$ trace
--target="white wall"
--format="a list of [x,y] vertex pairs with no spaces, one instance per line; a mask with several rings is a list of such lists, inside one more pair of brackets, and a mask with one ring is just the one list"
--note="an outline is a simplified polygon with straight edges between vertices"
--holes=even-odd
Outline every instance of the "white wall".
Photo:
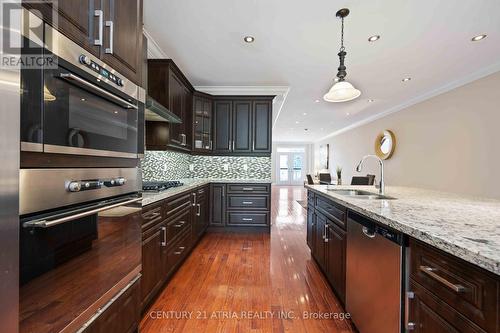
[[271,174],[272,182],[275,183],[277,178],[277,167],[276,163],[277,159],[277,151],[278,147],[293,148],[305,148],[306,169],[304,175],[304,180],[306,174],[313,174],[314,166],[315,165],[314,160],[314,144],[310,143],[301,143],[273,142],[271,159],[272,161],[272,172]]
[[[330,169],[334,170],[337,165],[342,166],[344,184],[349,183],[355,173],[354,168],[363,155],[374,153],[374,140],[378,133],[385,129],[390,129],[396,134],[397,146],[393,157],[385,162],[386,170],[386,184],[417,187],[496,198],[500,198],[500,72],[494,74],[463,86],[410,107],[399,112],[328,139],[321,143],[330,143]],[[370,173],[379,174],[377,163],[370,161],[365,166],[363,174]],[[320,143],[315,143],[316,153]]]

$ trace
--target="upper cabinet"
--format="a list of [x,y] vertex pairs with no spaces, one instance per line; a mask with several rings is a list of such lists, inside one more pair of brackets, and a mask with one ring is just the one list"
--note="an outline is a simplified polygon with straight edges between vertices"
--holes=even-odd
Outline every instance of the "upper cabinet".
[[103,30],[103,44],[101,48],[101,59],[107,63],[116,70],[139,84],[141,83],[142,51],[142,32],[143,28],[142,13],[142,1],[134,0],[103,0],[103,13],[104,17]]
[[135,83],[141,86],[142,74],[142,27],[143,23],[142,14],[142,0],[72,0],[70,1],[58,1],[57,12],[57,19],[53,18],[52,7],[52,2],[24,3],[25,8],[32,9],[34,14],[41,15],[46,22],[52,25],[63,34],[88,51],[97,58],[103,61]]
[[214,103],[214,146],[214,153],[219,154],[242,155],[258,156],[271,154],[272,136],[271,128],[272,110],[272,96],[244,97],[233,98],[228,96],[224,97],[216,96]]
[[213,143],[212,134],[212,96],[203,93],[195,92],[193,99],[193,143],[192,147],[193,152],[211,152]]
[[193,119],[192,114],[193,95],[194,89],[179,69],[171,59],[150,59],[148,62],[148,94],[157,101],[167,108],[182,120],[181,124],[166,123],[154,124],[147,122],[146,128],[148,137],[152,139],[157,136],[152,132],[154,127],[156,131],[161,128],[160,132],[166,135],[159,146],[159,138],[155,138],[156,142],[153,149],[147,142],[147,149],[164,150],[170,149],[191,152]]

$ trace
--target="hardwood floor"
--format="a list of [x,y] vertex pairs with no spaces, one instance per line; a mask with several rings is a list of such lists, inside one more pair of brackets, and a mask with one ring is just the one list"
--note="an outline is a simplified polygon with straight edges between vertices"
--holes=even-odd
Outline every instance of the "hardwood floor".
[[[204,237],[155,302],[145,314],[140,326],[140,333],[179,332],[263,332],[355,332],[349,320],[334,318],[343,315],[344,311],[311,257],[309,249],[306,244],[306,211],[295,200],[306,200],[306,190],[302,187],[272,187],[272,223],[271,234],[261,234],[209,233]],[[313,315],[331,316],[330,318],[312,319]]]

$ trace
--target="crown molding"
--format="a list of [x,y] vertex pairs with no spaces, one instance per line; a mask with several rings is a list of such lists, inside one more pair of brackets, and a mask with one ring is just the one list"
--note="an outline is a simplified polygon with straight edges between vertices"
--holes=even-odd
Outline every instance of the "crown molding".
[[406,109],[414,105],[450,91],[482,78],[500,71],[500,62],[499,62],[468,75],[460,79],[451,82],[409,100],[393,107],[383,112],[374,115],[337,130],[315,141],[315,143],[331,138],[354,129],[390,115]]
[[147,30],[143,28],[143,33],[145,36],[148,42],[147,49],[147,58],[150,59],[168,59],[168,57],[164,51],[163,51],[159,45]]

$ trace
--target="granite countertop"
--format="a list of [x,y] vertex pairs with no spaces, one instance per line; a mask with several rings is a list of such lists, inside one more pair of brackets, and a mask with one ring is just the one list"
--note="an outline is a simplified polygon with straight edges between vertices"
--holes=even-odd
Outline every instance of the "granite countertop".
[[222,178],[212,179],[208,178],[206,179],[182,179],[180,180],[184,185],[174,188],[169,189],[161,192],[143,192],[142,206],[146,206],[161,200],[163,200],[181,193],[192,190],[197,187],[212,183],[241,183],[270,184],[272,180],[268,179],[220,179]]
[[[481,267],[500,276],[500,200],[484,199],[428,190],[404,187],[386,187],[386,195],[396,198],[395,200],[369,200],[341,195],[327,189],[328,185],[306,185],[307,188],[324,195],[337,202],[376,221],[400,231],[410,236]],[[372,186],[335,186],[334,189],[361,189],[376,193],[379,191]]]

